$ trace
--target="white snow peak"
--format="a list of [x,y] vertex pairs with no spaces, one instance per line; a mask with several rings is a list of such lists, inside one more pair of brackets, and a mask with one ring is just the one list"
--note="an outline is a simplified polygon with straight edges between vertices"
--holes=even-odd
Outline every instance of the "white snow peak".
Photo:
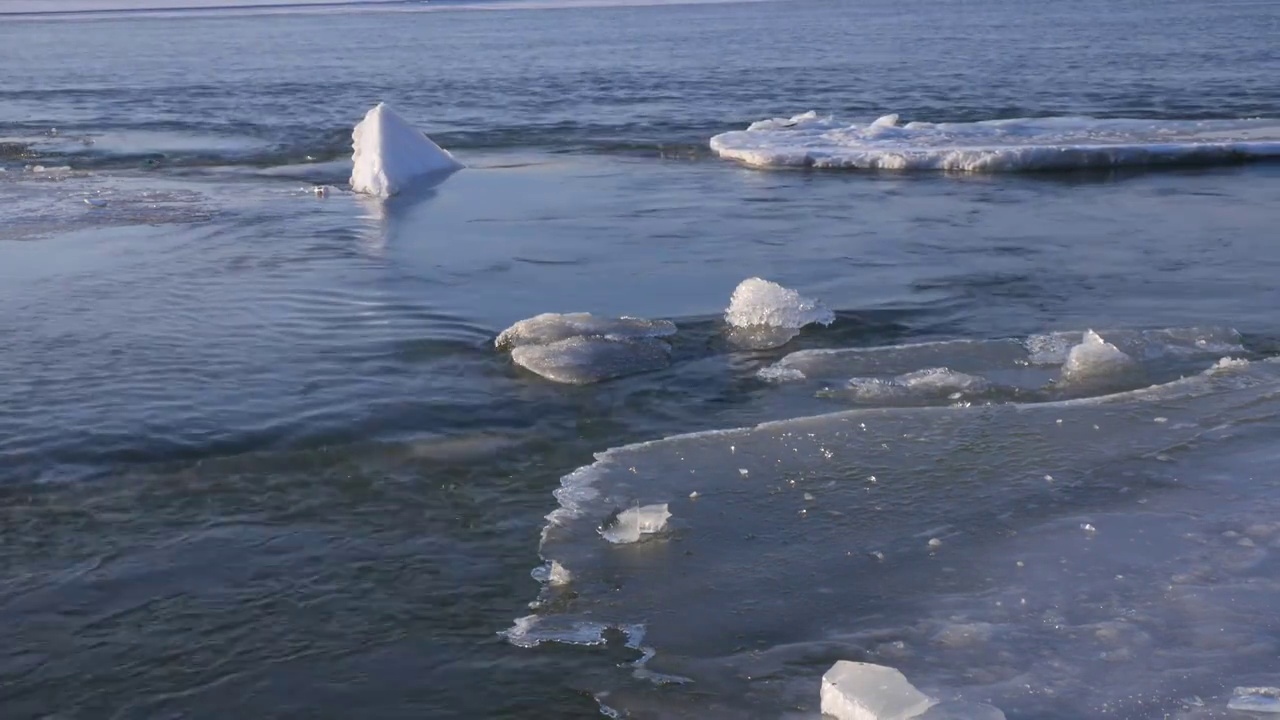
[[382,102],[368,111],[353,131],[353,167],[350,183],[353,191],[385,198],[398,194],[411,185],[431,176],[441,177],[465,167],[447,151],[441,148],[422,132],[412,126]]

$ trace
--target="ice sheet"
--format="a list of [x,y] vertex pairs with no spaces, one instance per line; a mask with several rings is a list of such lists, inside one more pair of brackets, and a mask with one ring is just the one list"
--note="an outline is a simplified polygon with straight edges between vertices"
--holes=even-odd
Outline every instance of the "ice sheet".
[[[1232,537],[1215,538],[1213,520],[1190,517],[1171,493],[1213,491],[1215,479],[1182,464],[1225,458],[1245,464],[1249,452],[1260,453],[1255,468],[1272,467],[1275,451],[1270,426],[1280,424],[1280,363],[1258,362],[1223,366],[1155,387],[1072,401],[962,408],[869,409],[670,438],[611,450],[564,478],[542,538],[541,553],[573,573],[573,597],[545,603],[536,612],[552,623],[595,622],[614,627],[645,621],[653,671],[689,676],[702,697],[716,697],[714,712],[678,694],[658,698],[611,688],[609,706],[622,710],[663,702],[668,717],[782,716],[785,711],[816,712],[813,678],[837,659],[861,659],[901,668],[921,690],[940,699],[988,703],[1016,717],[1159,717],[1220,672],[1237,672],[1274,646],[1245,636],[1280,593],[1269,577],[1264,544],[1280,541],[1280,531],[1260,526],[1280,503],[1280,494],[1250,497],[1276,485],[1241,477],[1233,507],[1257,515],[1257,520],[1232,519]],[[666,502],[681,524],[643,544],[610,545],[596,531],[614,509]],[[1186,689],[1172,672],[1197,667],[1194,687]],[[1207,555],[1194,562],[1169,553],[1194,552],[1203,539]],[[1220,648],[1207,632],[1210,627],[1229,628]],[[1265,684],[1260,677],[1242,678],[1236,684]]]
[[903,405],[1004,402],[1043,402],[1138,387],[1201,372],[1212,363],[1226,357],[1246,354],[1239,333],[1227,327],[1191,327],[1144,330],[1106,329],[1099,331],[1108,345],[1132,359],[1136,367],[1121,367],[1080,349],[1073,364],[1068,357],[1085,336],[1085,331],[1066,331],[1032,335],[1026,339],[953,340],[866,347],[799,350],[758,371],[759,379],[780,384],[806,384],[819,396],[853,401],[858,404]]
[[1098,119],[1086,117],[1019,118],[962,123],[901,122],[897,115],[887,115],[867,124],[851,124],[810,112],[788,118],[777,118],[753,123],[747,130],[722,133],[711,138],[710,147],[721,156],[758,167],[790,167],[987,172],[1058,170],[1185,164],[1216,164],[1280,158],[1280,120],[1211,120]]

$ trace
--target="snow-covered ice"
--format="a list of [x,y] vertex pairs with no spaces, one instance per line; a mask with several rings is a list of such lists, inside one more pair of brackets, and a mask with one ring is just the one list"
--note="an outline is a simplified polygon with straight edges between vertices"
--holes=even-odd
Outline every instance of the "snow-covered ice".
[[464,167],[449,152],[441,148],[422,132],[414,128],[383,102],[369,110],[353,131],[353,166],[350,182],[353,191],[385,198],[402,192],[413,184],[445,176]]
[[838,720],[907,720],[920,715],[938,702],[914,687],[900,671],[889,667],[868,663],[841,660],[835,663],[822,677],[820,695],[822,712]]
[[1142,165],[1231,163],[1254,159],[1280,158],[1280,120],[1184,120],[1098,119],[1083,117],[1021,118],[962,123],[910,122],[902,125],[897,115],[886,115],[868,124],[847,124],[811,111],[804,114],[755,122],[745,130],[714,135],[709,146],[720,155],[756,167],[794,167],[989,172],[1051,170]]

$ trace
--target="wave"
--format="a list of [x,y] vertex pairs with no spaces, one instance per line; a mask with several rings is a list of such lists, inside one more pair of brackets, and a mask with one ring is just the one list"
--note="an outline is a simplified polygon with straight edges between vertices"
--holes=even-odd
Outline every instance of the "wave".
[[973,172],[1014,172],[1184,165],[1214,165],[1280,159],[1280,119],[1196,120],[1099,119],[1087,117],[1025,118],[947,123],[911,122],[902,125],[898,115],[887,115],[867,124],[848,124],[810,112],[798,116],[758,121],[745,130],[722,133],[710,138],[710,148],[721,156],[755,167],[797,167],[831,169],[934,170]]

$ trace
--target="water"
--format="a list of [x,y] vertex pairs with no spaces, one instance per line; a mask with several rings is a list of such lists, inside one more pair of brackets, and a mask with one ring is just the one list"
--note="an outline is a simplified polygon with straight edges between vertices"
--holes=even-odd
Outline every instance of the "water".
[[[928,692],[997,704],[1012,718],[1222,716],[1235,686],[1277,686],[1274,439],[1280,255],[1273,243],[1280,170],[1276,163],[1033,174],[754,171],[713,156],[711,136],[811,110],[864,124],[888,112],[930,123],[1063,114],[1173,121],[1280,117],[1277,3],[799,2],[458,12],[421,10],[1,20],[0,27],[0,503],[0,708],[5,718],[310,717],[599,717],[600,704],[640,717],[814,715],[820,674],[838,658],[895,665]],[[492,342],[506,326],[541,312],[583,312],[675,320],[670,367],[594,385],[560,386],[517,368]],[[351,125],[382,99],[471,166],[430,191],[385,204],[312,186],[345,182]],[[1199,326],[1225,342],[1186,352],[1114,341],[1141,364],[1141,377],[1042,393],[1057,365],[1017,363],[1029,335],[1091,328],[1103,334]],[[750,276],[768,277],[837,311],[831,327],[809,326],[782,348],[745,351],[725,333],[722,314],[736,285]],[[823,365],[800,382],[771,382],[757,374],[793,352],[958,340],[970,343],[889,351],[890,360]],[[625,547],[604,543],[594,526],[631,504],[670,503],[670,533]],[[890,396],[868,399],[844,386],[852,378],[891,380],[942,366],[986,380],[957,397],[903,380]],[[602,504],[541,540],[563,476],[592,478]],[[608,640],[602,647],[512,641],[501,634],[532,613],[524,639]],[[545,590],[529,572],[559,558],[574,582]],[[1202,376],[1222,355],[1251,358],[1251,364]],[[784,421],[733,435],[676,435]]]

